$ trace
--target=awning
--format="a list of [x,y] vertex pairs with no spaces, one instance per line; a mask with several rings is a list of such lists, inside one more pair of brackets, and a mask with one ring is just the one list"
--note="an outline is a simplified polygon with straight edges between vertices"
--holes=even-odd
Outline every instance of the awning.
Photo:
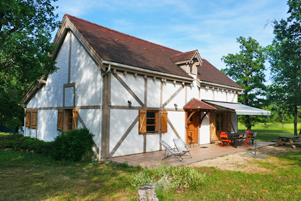
[[224,108],[227,110],[233,110],[231,111],[236,112],[237,115],[271,115],[271,112],[266,110],[264,110],[249,106],[240,103],[224,102],[207,100],[201,100],[213,106],[218,107]]

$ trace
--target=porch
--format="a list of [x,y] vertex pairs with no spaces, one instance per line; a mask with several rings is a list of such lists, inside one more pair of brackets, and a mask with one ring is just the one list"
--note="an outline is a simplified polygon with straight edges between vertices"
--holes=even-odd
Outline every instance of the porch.
[[[107,160],[114,162],[121,163],[127,162],[128,165],[135,166],[139,165],[144,168],[146,167],[151,168],[155,168],[164,163],[168,166],[175,166],[186,165],[200,161],[225,155],[232,154],[239,152],[247,151],[255,148],[255,144],[252,147],[240,146],[237,148],[231,146],[227,148],[225,147],[220,147],[220,143],[215,144],[209,144],[189,146],[188,149],[192,150],[191,151],[192,158],[187,154],[183,156],[183,160],[181,162],[173,156],[163,160],[165,151],[162,147],[162,151],[158,151],[145,153],[130,155],[126,156],[114,157]],[[271,142],[257,142],[257,147],[261,147],[276,144]]]

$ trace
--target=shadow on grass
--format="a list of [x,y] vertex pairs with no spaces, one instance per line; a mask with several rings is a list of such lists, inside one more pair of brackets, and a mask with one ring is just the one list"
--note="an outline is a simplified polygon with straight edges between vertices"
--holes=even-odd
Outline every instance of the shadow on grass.
[[26,152],[0,151],[0,199],[13,200],[44,200],[48,199],[61,200],[110,200],[124,198],[130,199],[135,197],[136,189],[130,185],[134,175],[142,169],[139,167],[130,167],[126,164],[119,165],[110,163],[87,162],[75,163],[57,162],[35,154]]

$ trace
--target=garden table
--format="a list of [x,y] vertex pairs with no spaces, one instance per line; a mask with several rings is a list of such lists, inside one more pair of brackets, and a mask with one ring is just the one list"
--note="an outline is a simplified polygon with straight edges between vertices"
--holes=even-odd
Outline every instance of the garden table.
[[228,133],[228,138],[232,140],[230,141],[234,141],[234,147],[237,148],[237,140],[240,134],[238,133]]
[[282,135],[284,136],[279,136],[278,140],[275,146],[276,147],[280,145],[280,144],[284,144],[293,145],[291,146],[295,149],[297,147],[295,147],[293,139],[297,140],[299,143],[300,139],[300,135]]

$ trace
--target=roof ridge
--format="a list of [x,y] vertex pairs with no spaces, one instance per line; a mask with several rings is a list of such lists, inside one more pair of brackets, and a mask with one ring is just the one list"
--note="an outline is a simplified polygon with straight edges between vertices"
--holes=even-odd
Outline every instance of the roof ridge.
[[174,55],[170,56],[172,57],[175,57],[180,55],[183,54],[189,53],[192,52],[197,51],[197,49],[195,50],[193,50],[185,52],[178,53]]
[[105,27],[103,26],[89,21],[79,18],[78,17],[67,14],[64,15],[68,17],[69,17],[69,16],[77,19],[80,20],[84,21],[93,25],[97,25],[96,26],[104,28],[110,31],[118,33],[134,39],[149,43],[150,44],[151,44],[164,48],[174,51],[178,52],[178,54],[181,54],[182,52],[178,50],[173,49],[162,45],[157,44],[153,42],[148,41],[134,36],[132,36],[128,34],[123,33],[110,28]]

